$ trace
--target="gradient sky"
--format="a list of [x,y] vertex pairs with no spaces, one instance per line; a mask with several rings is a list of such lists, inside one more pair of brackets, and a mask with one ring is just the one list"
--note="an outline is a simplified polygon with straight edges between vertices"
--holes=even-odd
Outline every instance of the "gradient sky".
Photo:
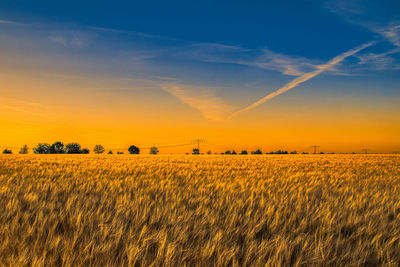
[[[124,148],[133,143],[143,147],[185,143],[197,138],[205,139],[204,149],[219,153],[231,148],[236,150],[261,148],[265,151],[281,149],[311,152],[311,145],[319,145],[324,152],[360,152],[363,147],[375,152],[400,152],[400,3],[396,1],[276,1],[272,4],[267,1],[169,1],[52,1],[3,0],[0,5],[0,147],[18,147],[26,143],[31,146],[39,142],[76,141],[89,148],[100,142],[107,148]],[[176,153],[189,152],[192,146],[160,149],[161,153]]]

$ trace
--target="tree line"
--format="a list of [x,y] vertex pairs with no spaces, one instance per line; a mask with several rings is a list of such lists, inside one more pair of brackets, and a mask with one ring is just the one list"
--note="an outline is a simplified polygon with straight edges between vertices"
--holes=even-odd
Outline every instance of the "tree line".
[[[33,149],[33,154],[89,154],[90,150],[86,148],[81,148],[81,145],[75,142],[64,145],[64,142],[57,141],[52,144],[44,143],[38,143]],[[254,155],[269,154],[300,154],[296,151],[289,152],[285,150],[280,150],[263,153],[261,149],[257,149],[249,152],[246,150],[242,150],[241,152],[237,152],[234,150],[228,150],[222,153],[214,153],[214,154],[229,155],[246,155],[250,154]],[[103,145],[97,143],[92,150],[94,154],[102,154],[106,152],[106,150]],[[131,145],[128,149],[129,154],[140,154],[140,148],[134,145]],[[29,148],[26,144],[20,148],[19,154],[28,154]],[[159,153],[158,147],[151,147],[149,152],[154,155]],[[194,148],[192,154],[197,155],[202,154],[198,148]],[[13,154],[12,150],[8,149],[4,149],[2,153],[5,154]],[[106,154],[113,154],[113,150],[109,150]],[[210,149],[206,154],[213,154]],[[125,154],[121,151],[118,151],[117,154]],[[310,154],[305,152],[300,153],[303,154]],[[324,154],[322,151],[318,154]]]
[[[89,154],[90,150],[86,148],[82,148],[80,144],[74,142],[64,145],[64,142],[57,141],[52,144],[44,143],[38,143],[33,149],[33,154]],[[105,152],[105,148],[100,144],[94,145],[93,152],[96,154],[102,154]],[[137,146],[131,145],[128,149],[130,154],[139,154],[140,150]],[[30,148],[26,145],[23,145],[20,150],[18,154],[28,154]],[[150,154],[156,154],[160,151],[155,147],[150,148]],[[4,149],[2,153],[5,154],[13,154],[12,150],[8,149]],[[112,150],[108,150],[108,154],[113,154]],[[123,152],[117,152],[117,154],[123,154]]]
[[[246,155],[250,154],[255,155],[268,154],[300,154],[299,152],[295,151],[287,152],[289,151],[284,150],[280,150],[263,153],[261,149],[257,149],[255,150],[250,152],[250,153],[246,150],[243,150],[239,153],[234,150],[228,150],[222,153],[220,153],[218,154],[224,155],[238,155],[236,154],[242,155]],[[199,154],[197,150],[198,149],[193,149],[193,154]],[[208,154],[212,154],[212,152],[210,150],[206,153]],[[300,153],[303,154],[308,154],[310,153],[304,152]],[[323,154],[323,152],[320,153]],[[217,154],[219,153],[215,153]]]

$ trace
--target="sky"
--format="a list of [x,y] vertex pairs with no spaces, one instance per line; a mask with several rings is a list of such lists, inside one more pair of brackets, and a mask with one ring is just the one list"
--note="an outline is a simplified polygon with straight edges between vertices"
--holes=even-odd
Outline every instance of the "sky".
[[191,143],[193,139],[200,138],[206,140],[201,146],[202,151],[223,152],[228,149],[273,151],[278,149],[312,152],[311,145],[318,145],[323,152],[360,152],[364,147],[378,153],[392,153],[400,150],[400,3],[396,1],[352,1],[339,0],[317,1],[118,1],[51,1],[3,0],[0,4],[0,147],[18,148],[25,143],[32,147],[39,142],[78,142],[91,149],[95,144],[101,143],[108,149],[123,149],[134,143],[145,150],[151,146],[160,146],[160,153],[179,153],[190,152],[192,145],[168,148],[163,146]]

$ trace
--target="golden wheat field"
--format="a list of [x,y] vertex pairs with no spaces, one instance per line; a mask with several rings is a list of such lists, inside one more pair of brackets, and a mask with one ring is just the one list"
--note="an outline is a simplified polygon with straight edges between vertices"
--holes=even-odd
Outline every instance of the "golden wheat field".
[[308,155],[190,156],[72,155],[1,155],[0,160],[0,263],[5,266],[226,266],[348,265],[357,266],[375,265],[396,266],[400,265],[400,155]]

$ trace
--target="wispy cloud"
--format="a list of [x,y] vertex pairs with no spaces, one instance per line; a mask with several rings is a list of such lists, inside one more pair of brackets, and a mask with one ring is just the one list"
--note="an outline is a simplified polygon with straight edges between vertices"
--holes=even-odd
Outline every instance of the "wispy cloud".
[[[285,75],[294,76],[299,76],[316,69],[322,62],[318,60],[315,60],[302,57],[287,55],[275,52],[267,48],[257,49],[249,49],[240,46],[206,43],[196,43],[179,50],[175,55],[178,56],[183,56],[192,59],[205,62],[240,65],[259,68],[279,72]],[[344,75],[346,74],[336,68],[332,68],[328,71],[336,75]]]
[[146,38],[152,38],[165,40],[176,41],[184,41],[184,40],[176,38],[164,36],[153,34],[146,33],[138,31],[129,30],[125,30],[110,28],[104,27],[90,26],[85,27],[89,30],[91,30],[99,32],[113,33],[118,34],[133,35]]
[[286,75],[295,76],[300,76],[308,72],[317,68],[317,63],[310,60],[306,58],[300,57],[295,57],[286,55],[272,51],[265,47],[262,51],[262,55],[258,57],[252,62],[248,62],[249,65],[253,65],[262,68],[275,71],[278,71]]
[[82,89],[90,91],[103,92],[113,92],[111,93],[118,92],[128,92],[135,91],[143,89],[143,87],[89,87],[85,88],[82,88]]
[[30,115],[39,115],[41,110],[44,108],[41,104],[34,102],[27,101],[13,98],[0,98],[0,112],[3,113],[11,114]]
[[89,31],[86,31],[77,30],[73,31],[68,31],[54,35],[50,36],[49,39],[52,42],[63,46],[67,46],[77,48],[84,48],[90,46],[97,37],[97,34],[93,32]]
[[5,102],[14,104],[19,105],[23,105],[28,107],[41,108],[43,107],[43,105],[39,103],[35,102],[29,101],[13,98],[8,98],[0,97],[0,101],[4,103],[6,103]]
[[190,45],[191,48],[195,50],[213,52],[227,52],[231,51],[235,52],[239,51],[240,52],[246,52],[251,51],[251,50],[238,45],[229,45],[217,43],[199,43],[201,42],[196,43],[192,42]]
[[366,71],[367,70],[373,71],[394,70],[400,70],[400,63],[394,58],[389,55],[391,55],[400,52],[400,49],[394,49],[389,51],[381,53],[366,53],[355,56],[359,59],[358,66],[365,66]]
[[344,19],[347,22],[355,25],[360,26],[380,35],[387,41],[391,43],[396,47],[400,47],[400,21],[391,20],[390,18],[385,18],[387,25],[383,26],[371,20],[371,15],[376,14],[376,10],[367,7],[365,3],[359,0],[347,1],[349,0],[330,0],[324,3],[324,7],[328,9],[333,13]]
[[331,12],[339,14],[343,16],[344,15],[348,16],[353,15],[358,15],[363,14],[366,12],[366,8],[358,0],[348,1],[350,0],[329,0],[325,2],[323,6],[331,11]]
[[160,88],[174,96],[184,103],[198,110],[206,119],[216,121],[222,120],[232,110],[231,106],[221,99],[217,97],[213,91],[214,88],[205,87],[199,86],[185,85],[169,83],[160,84]]
[[385,40],[394,46],[394,48],[380,53],[365,53],[356,56],[360,61],[358,65],[364,67],[368,70],[378,71],[389,70],[400,70],[400,62],[392,55],[400,53],[400,24],[391,25],[386,27],[382,27],[372,26],[369,24],[360,23],[362,26],[367,28],[373,32],[379,34]]
[[[258,68],[279,72],[285,75],[294,76],[300,76],[317,69],[318,65],[323,63],[317,59],[312,59],[275,52],[267,48],[255,49],[251,49],[238,45],[216,43],[196,42],[152,34],[136,31],[90,26],[70,26],[76,30],[62,30],[56,29],[50,25],[38,24],[36,26],[45,28],[48,33],[48,40],[53,43],[68,48],[84,48],[92,46],[98,38],[98,36],[111,33],[121,35],[133,35],[145,38],[168,40],[168,45],[161,48],[143,48],[134,51],[138,60],[144,61],[150,59],[167,56],[188,58],[194,60],[213,63],[233,64]],[[396,26],[389,29],[385,29],[383,34],[394,42],[398,42],[398,32]],[[337,65],[336,68],[332,68],[328,71],[336,75],[347,75],[346,70]],[[0,20],[0,23],[6,24],[27,25],[19,22],[4,20]],[[365,64],[359,64],[365,67],[367,66],[366,62],[370,62],[373,58],[371,56],[370,60],[364,60]],[[120,54],[125,52],[118,50]],[[349,9],[357,9],[353,7]]]
[[26,26],[30,24],[27,24],[19,22],[7,20],[1,20],[0,18],[0,24],[4,24],[18,26]]
[[24,109],[9,105],[1,104],[0,105],[0,110],[4,109],[7,110],[14,112],[29,114],[31,114],[33,113],[29,111]]
[[348,23],[362,27],[370,31],[375,34],[378,34],[378,41],[380,36],[381,40],[379,41],[387,42],[393,45],[395,48],[378,53],[368,53],[357,55],[357,57],[360,61],[359,64],[352,66],[350,71],[359,70],[379,71],[388,70],[398,70],[400,66],[400,62],[392,55],[400,52],[400,21],[391,21],[390,17],[385,19],[389,25],[383,26],[370,19],[377,11],[370,7],[363,2],[359,0],[350,1],[346,0],[328,0],[324,6],[326,8],[343,19]]
[[67,40],[62,36],[50,36],[49,38],[52,42],[65,46],[67,46]]
[[177,78],[173,77],[163,76],[153,76],[156,80],[165,81],[177,81]]
[[387,27],[381,28],[374,28],[374,30],[380,34],[388,41],[398,48],[400,48],[400,22],[399,24],[391,25]]
[[240,110],[233,113],[230,118],[242,112],[248,111],[255,108],[264,103],[274,98],[279,95],[284,93],[305,82],[327,70],[328,70],[342,61],[346,58],[353,55],[366,48],[374,44],[374,42],[371,42],[355,48],[337,56],[325,64],[318,66],[318,69],[308,73],[296,78],[279,89],[271,93],[257,101],[246,107]]

